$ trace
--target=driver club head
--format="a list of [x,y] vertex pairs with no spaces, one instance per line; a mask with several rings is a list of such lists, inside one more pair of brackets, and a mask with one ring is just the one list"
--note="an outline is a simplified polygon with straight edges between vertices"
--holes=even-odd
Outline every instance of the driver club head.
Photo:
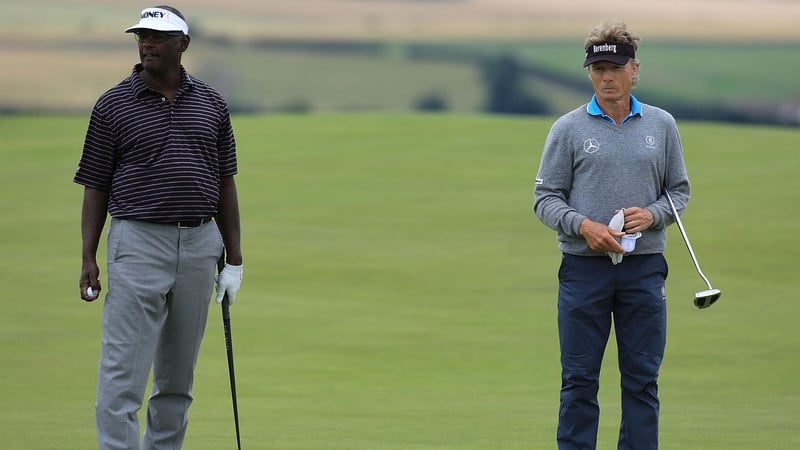
[[698,309],[704,309],[709,307],[715,303],[719,299],[721,295],[721,291],[718,289],[710,289],[695,293],[694,304]]

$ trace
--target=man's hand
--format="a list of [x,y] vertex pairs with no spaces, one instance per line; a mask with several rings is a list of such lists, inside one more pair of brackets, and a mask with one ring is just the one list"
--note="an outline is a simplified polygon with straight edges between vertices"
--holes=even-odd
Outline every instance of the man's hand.
[[226,293],[227,293],[229,302],[231,305],[234,303],[236,294],[240,288],[241,282],[243,275],[243,265],[233,265],[226,263],[223,269],[217,276],[217,288],[216,303],[221,303],[223,300]]
[[585,238],[590,249],[599,253],[605,253],[609,252],[616,253],[624,253],[624,250],[617,239],[625,235],[624,232],[617,231],[604,224],[594,222],[587,218],[580,224],[579,234]]
[[[86,187],[84,191],[84,198],[81,212],[82,260],[81,274],[79,280],[80,297],[85,301],[91,302],[99,298],[101,287],[99,280],[99,270],[96,260],[96,256],[98,245],[107,214],[107,207],[109,195],[107,191],[98,190]],[[87,292],[91,286],[92,293]]]
[[[80,292],[81,297],[84,301],[91,302],[97,299],[101,290],[101,286],[98,278],[99,276],[99,269],[96,263],[84,263],[82,268],[81,275],[79,282]],[[91,287],[91,292],[88,291]]]
[[654,218],[652,212],[646,208],[636,207],[624,208],[625,224],[623,230],[628,234],[633,234],[637,232],[643,232],[652,226],[654,222]]

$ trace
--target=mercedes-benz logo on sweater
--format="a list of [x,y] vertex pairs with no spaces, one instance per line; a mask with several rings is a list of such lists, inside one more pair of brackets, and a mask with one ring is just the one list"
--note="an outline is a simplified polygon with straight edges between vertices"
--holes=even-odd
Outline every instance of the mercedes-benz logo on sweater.
[[584,142],[584,151],[587,153],[591,154],[596,152],[599,150],[600,146],[599,142],[595,139],[591,138],[590,139],[586,139]]

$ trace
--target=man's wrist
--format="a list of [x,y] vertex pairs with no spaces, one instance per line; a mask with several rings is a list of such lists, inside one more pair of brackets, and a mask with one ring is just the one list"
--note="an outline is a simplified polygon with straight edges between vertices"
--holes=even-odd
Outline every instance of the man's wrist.
[[232,254],[228,253],[226,256],[226,263],[235,266],[241,266],[243,263],[243,259],[241,254]]
[[585,226],[587,226],[590,221],[591,220],[586,217],[584,217],[580,222],[578,228],[578,232],[579,236],[584,236],[584,230]]

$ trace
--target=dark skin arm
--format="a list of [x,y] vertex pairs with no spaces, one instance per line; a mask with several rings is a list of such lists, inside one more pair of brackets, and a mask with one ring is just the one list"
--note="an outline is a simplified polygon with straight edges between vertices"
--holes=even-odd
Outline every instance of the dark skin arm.
[[229,176],[220,178],[220,198],[218,208],[218,212],[215,218],[221,233],[226,252],[226,263],[233,265],[242,265],[243,259],[240,244],[240,223],[238,197],[235,181],[233,176]]
[[[108,204],[108,192],[86,187],[84,193],[81,220],[82,250],[82,265],[79,283],[81,299],[91,302],[98,298],[101,287],[99,280],[99,268],[97,264],[96,257],[99,241],[106,220]],[[87,288],[91,286],[95,295],[90,297],[87,293]]]
[[[102,288],[99,281],[99,268],[96,260],[96,256],[100,237],[106,221],[108,200],[108,192],[85,187],[81,220],[82,250],[82,268],[79,282],[81,298],[86,301],[93,301],[97,299]],[[226,260],[229,264],[242,265],[242,257],[240,245],[240,229],[238,199],[234,177],[222,177],[221,182],[221,189],[219,209],[216,219],[226,248]],[[87,295],[87,289],[90,285],[95,295],[91,297]]]

